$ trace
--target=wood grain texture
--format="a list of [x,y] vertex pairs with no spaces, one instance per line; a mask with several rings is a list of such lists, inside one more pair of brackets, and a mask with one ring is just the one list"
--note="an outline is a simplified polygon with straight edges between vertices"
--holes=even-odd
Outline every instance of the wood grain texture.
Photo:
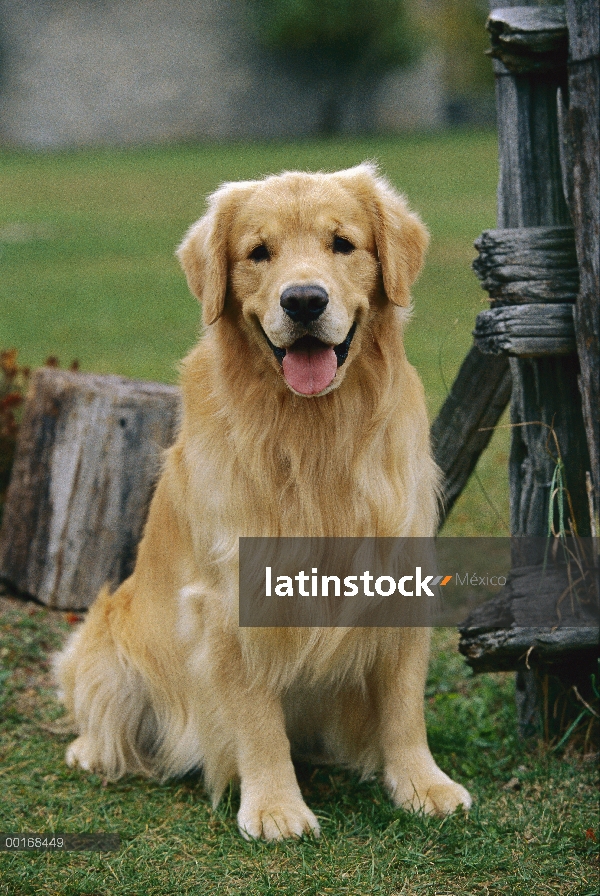
[[509,401],[511,392],[511,375],[507,358],[503,356],[484,356],[477,346],[473,346],[467,355],[451,388],[450,392],[432,426],[431,435],[435,460],[443,474],[443,502],[440,524],[444,521],[468,480],[475,467],[480,456],[493,434],[493,430]]
[[572,354],[576,349],[573,315],[573,305],[569,303],[557,304],[545,304],[537,303],[492,308],[482,312],[476,317],[476,325],[473,333],[477,345],[484,354],[506,354],[518,357],[541,357]]
[[[504,670],[531,667],[541,664],[564,666],[566,662],[578,657],[579,671],[598,650],[600,635],[599,625],[600,593],[598,586],[598,571],[593,564],[593,547],[589,538],[583,549],[583,563],[536,565],[511,569],[506,585],[496,597],[474,610],[459,627],[461,637],[459,648],[475,671]],[[582,665],[581,651],[587,658]]]
[[509,228],[572,225],[562,189],[557,106],[557,90],[564,82],[564,74],[550,74],[543,78],[512,75],[504,69],[496,75],[496,91],[499,150],[498,228]]
[[[498,231],[482,235],[484,252],[490,249],[490,257],[482,260],[482,273],[490,277],[492,303],[574,301],[577,295],[578,271],[574,262],[571,221],[561,186],[562,176],[557,109],[557,90],[566,83],[564,71],[554,71],[542,77],[515,76],[500,62],[495,61],[499,138],[500,174],[498,194]],[[486,358],[475,348],[469,353],[446,401],[432,427],[432,435],[436,459],[444,474],[445,516],[449,511],[472,471],[491,434],[478,432],[482,426],[494,426],[501,414],[509,380],[506,363],[499,358],[486,366]],[[549,482],[553,473],[546,462],[543,470],[535,470],[535,459],[523,457],[523,433],[513,430],[513,443],[524,464]],[[546,533],[548,503],[537,508],[538,534]],[[518,16],[535,17],[540,11],[536,8]],[[529,5],[508,0],[502,7]],[[567,346],[561,341],[554,346],[563,352]],[[564,15],[559,12],[560,30],[564,28]],[[490,402],[488,415],[482,405],[486,400]],[[519,366],[512,366],[516,376],[520,377]],[[534,450],[532,457],[539,459],[540,453]],[[518,245],[519,238],[530,243]]]
[[[556,450],[549,449],[548,432],[553,427],[566,468],[569,487],[574,490],[578,516],[574,522],[582,535],[589,531],[589,514],[579,498],[585,494],[585,469],[581,444],[585,437],[577,384],[578,366],[571,355],[549,359],[510,359],[513,382],[511,449],[509,468],[512,534],[546,536],[548,529],[550,486],[557,459]],[[543,76],[511,74],[501,63],[495,62],[498,116],[499,150],[498,229],[557,227],[573,226],[562,188],[557,97],[558,89],[565,83],[566,69],[547,73]],[[533,1],[522,6],[537,6]]]
[[473,610],[460,627],[461,633],[475,635],[510,627],[570,628],[600,626],[599,605],[598,570],[587,564],[553,565],[549,560],[547,567],[542,563],[531,566],[513,568],[509,574],[507,584],[497,596]]
[[[511,405],[512,440],[509,461],[509,480],[511,535],[530,535],[543,537],[548,535],[550,502],[553,498],[552,522],[557,532],[559,525],[558,501],[562,499],[566,526],[570,518],[580,535],[588,535],[590,530],[584,471],[589,468],[589,457],[585,438],[577,385],[579,366],[576,355],[572,354],[561,359],[553,358],[526,359],[510,358],[513,386]],[[560,457],[573,511],[572,515],[564,494],[552,494],[552,480]]]
[[528,661],[532,670],[541,663],[545,666],[562,668],[569,664],[589,675],[597,668],[598,642],[598,627],[594,625],[587,627],[564,628],[544,631],[537,626],[506,628],[471,636],[464,636],[459,643],[459,649],[475,672],[525,670]]
[[99,376],[44,369],[35,372],[27,399],[0,534],[0,575],[20,590],[53,607],[80,608],[89,606],[104,583],[115,585],[130,574],[160,464],[161,451],[173,441],[179,413],[179,389],[159,384],[138,382],[114,376]]
[[481,282],[482,288],[489,293],[493,305],[541,302],[575,302],[579,291],[579,274],[573,227],[565,226],[551,227],[531,227],[484,231],[474,243],[479,253],[472,265]]
[[[507,0],[503,9],[491,17],[496,19],[494,56],[499,142],[498,231],[481,237],[477,272],[490,290],[493,306],[514,305],[485,312],[478,328],[513,330],[512,343],[501,346],[517,354],[533,346],[514,341],[532,338],[525,330],[535,303],[564,305],[582,297],[586,276],[581,266],[581,238],[572,196],[577,188],[575,134],[581,122],[573,129],[572,97],[566,110],[572,77],[567,87],[564,21],[573,26],[575,0],[568,0],[566,19],[562,8],[542,7],[533,0]],[[512,535],[547,536],[549,523],[559,525],[551,483],[560,460],[572,501],[565,518],[583,534],[589,533],[589,516],[586,504],[585,473],[590,463],[578,390],[579,360],[572,352],[562,357],[512,357],[511,444],[509,479]],[[583,688],[597,661],[598,624],[548,632],[533,615],[546,599],[526,577],[520,582],[523,613],[519,614],[515,593],[501,605],[481,609],[497,617],[489,630],[463,632],[460,648],[476,671],[518,669],[516,698],[520,733],[526,735],[549,729],[548,692],[570,690],[573,683]],[[589,51],[580,21],[572,35],[570,53]],[[565,237],[574,221],[578,271],[574,270],[572,245],[566,246]],[[589,191],[581,203],[582,215],[590,217]],[[587,305],[583,312],[589,332],[592,315]],[[580,0],[587,12],[597,0]],[[591,392],[582,388],[584,410]],[[574,308],[575,330],[580,310]],[[562,311],[563,323],[568,322],[568,311]],[[556,20],[552,28],[546,25],[553,16]],[[560,337],[554,348],[564,347]],[[527,227],[529,234],[514,233]],[[541,563],[538,556],[527,562]]]
[[600,219],[600,151],[599,142],[600,114],[600,10],[597,0],[566,0],[566,12],[569,29],[568,104],[566,128],[573,166],[572,185],[569,198],[571,212],[575,228],[577,253],[580,272],[580,290],[574,314],[578,354],[581,368],[580,385],[586,434],[590,458],[590,468],[596,517],[600,511]]
[[569,62],[580,62],[598,58],[600,54],[600,8],[596,0],[565,0],[565,10],[569,36]]
[[486,26],[490,36],[491,47],[489,54],[503,63],[509,71],[517,74],[534,72],[538,73],[553,70],[566,62],[568,43],[567,26],[564,7],[560,6],[539,7],[527,5],[492,10]]

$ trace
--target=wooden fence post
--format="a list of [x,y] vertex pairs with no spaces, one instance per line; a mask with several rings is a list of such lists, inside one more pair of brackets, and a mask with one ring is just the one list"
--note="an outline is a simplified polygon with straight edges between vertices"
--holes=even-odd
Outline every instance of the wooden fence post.
[[569,39],[568,84],[568,105],[565,125],[570,148],[569,161],[572,167],[572,177],[567,178],[569,204],[574,225],[580,276],[580,290],[574,313],[577,347],[581,370],[580,387],[591,467],[592,516],[596,535],[600,535],[598,524],[600,505],[600,239],[599,213],[600,197],[599,172],[600,166],[599,143],[600,114],[600,15],[597,2],[593,0],[565,0]]
[[[496,79],[499,145],[498,230],[483,234],[479,242],[480,256],[474,267],[491,293],[491,310],[479,315],[474,336],[481,351],[509,353],[513,386],[511,404],[511,447],[509,472],[512,536],[542,536],[531,540],[531,556],[519,560],[523,566],[543,563],[543,540],[564,516],[566,531],[585,536],[590,534],[589,498],[586,490],[586,472],[592,469],[586,432],[578,383],[580,364],[575,350],[595,328],[597,346],[597,279],[595,297],[595,319],[589,302],[574,311],[581,265],[580,236],[577,241],[579,267],[574,266],[576,239],[563,190],[570,177],[564,150],[558,113],[560,98],[567,96],[567,65],[569,37],[564,7],[537,4],[534,0],[521,0],[517,3],[504,0],[501,9],[493,10],[488,21]],[[589,676],[589,654],[581,668],[562,669],[559,682],[553,682],[553,676],[536,671],[533,653],[530,670],[522,661],[517,664],[517,702],[521,733],[527,734],[540,731],[543,705],[548,706],[548,690],[556,683],[558,691]],[[477,621],[466,622],[460,649],[473,659],[476,652],[473,639]],[[589,391],[586,380],[591,376],[583,364],[582,389],[588,402],[598,386]],[[597,405],[586,411],[588,435],[598,414]],[[555,487],[557,466],[566,481],[568,495]],[[586,197],[580,217],[589,216],[590,200]],[[594,0],[581,0],[591,16]],[[544,677],[545,697],[540,692],[540,677]],[[487,668],[493,668],[493,658],[487,657]],[[572,139],[574,125],[570,116]]]

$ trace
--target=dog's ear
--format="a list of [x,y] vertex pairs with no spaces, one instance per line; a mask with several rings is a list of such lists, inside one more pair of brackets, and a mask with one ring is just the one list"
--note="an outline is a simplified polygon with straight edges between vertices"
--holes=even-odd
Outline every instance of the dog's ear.
[[205,215],[190,228],[176,253],[185,273],[190,290],[202,304],[204,325],[214,324],[223,313],[227,289],[228,269],[228,233],[235,200],[236,184],[226,184],[214,193],[209,200],[209,208]]
[[420,272],[429,240],[429,234],[419,217],[410,211],[405,200],[386,180],[379,176],[374,165],[366,163],[342,173],[352,178],[354,186],[370,211],[385,292],[389,300],[397,305],[406,306],[410,305],[410,288]]

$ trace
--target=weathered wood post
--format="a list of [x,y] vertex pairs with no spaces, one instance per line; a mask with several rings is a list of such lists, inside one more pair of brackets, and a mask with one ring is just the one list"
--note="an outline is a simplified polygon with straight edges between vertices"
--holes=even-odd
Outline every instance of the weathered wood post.
[[591,466],[590,487],[592,506],[591,514],[596,536],[600,535],[598,520],[600,508],[600,228],[599,224],[600,188],[600,154],[599,141],[600,119],[600,14],[596,0],[566,0],[565,6],[569,37],[568,82],[568,104],[566,109],[565,142],[568,148],[566,163],[570,165],[571,175],[566,180],[569,205],[574,225],[580,276],[580,289],[574,313],[577,347],[581,370],[580,389]]
[[[546,537],[563,522],[567,533],[590,535],[590,516],[585,474],[592,470],[578,381],[581,368],[575,346],[588,338],[577,331],[573,321],[594,319],[592,314],[573,312],[580,291],[575,236],[562,185],[569,182],[568,152],[562,152],[558,108],[568,94],[567,68],[569,37],[564,7],[539,5],[533,0],[522,0],[492,11],[488,22],[496,80],[499,144],[498,230],[484,233],[478,242],[480,256],[474,265],[491,297],[491,309],[478,316],[475,335],[480,351],[509,354],[512,375],[510,479],[511,535]],[[535,668],[536,655],[528,663],[517,662],[517,700],[521,733],[531,733],[540,729],[542,701],[548,706],[548,694],[554,684],[545,667]],[[560,689],[589,677],[589,654],[581,668],[571,662],[569,670],[561,669]],[[518,560],[521,565],[542,565],[544,548],[541,540],[531,542],[529,557]],[[477,668],[476,651],[466,625],[461,648]],[[589,373],[583,376],[584,408],[598,387],[588,388]],[[585,411],[589,434],[598,413],[597,405]],[[568,494],[555,486],[557,466],[565,480]],[[590,19],[597,18],[597,4],[583,0]],[[493,658],[479,656],[479,668],[494,668]],[[570,116],[572,142],[574,122]],[[544,699],[539,686],[543,678]]]
[[447,397],[431,427],[431,437],[435,460],[442,472],[443,501],[440,522],[441,526],[468,480],[491,437],[494,429],[508,403],[511,392],[511,375],[507,358],[503,355],[485,355],[475,343],[465,358]]

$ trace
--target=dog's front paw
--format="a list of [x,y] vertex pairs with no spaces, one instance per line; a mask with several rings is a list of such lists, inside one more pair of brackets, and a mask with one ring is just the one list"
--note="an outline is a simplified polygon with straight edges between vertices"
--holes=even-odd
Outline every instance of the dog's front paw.
[[78,767],[86,771],[92,772],[97,771],[97,761],[90,740],[84,736],[80,736],[67,747],[65,758],[66,764],[70,767]]
[[466,789],[461,785],[455,782],[440,770],[436,769],[435,773],[424,774],[423,772],[417,772],[412,775],[404,773],[400,777],[390,774],[386,775],[386,783],[395,805],[404,809],[417,812],[421,811],[427,814],[441,816],[449,815],[461,806],[465,809],[469,809],[472,804],[472,798]]
[[264,839],[270,841],[293,837],[297,838],[309,833],[318,838],[320,829],[317,819],[301,798],[284,796],[280,798],[267,796],[262,799],[255,797],[243,798],[237,818],[239,829],[245,839]]

